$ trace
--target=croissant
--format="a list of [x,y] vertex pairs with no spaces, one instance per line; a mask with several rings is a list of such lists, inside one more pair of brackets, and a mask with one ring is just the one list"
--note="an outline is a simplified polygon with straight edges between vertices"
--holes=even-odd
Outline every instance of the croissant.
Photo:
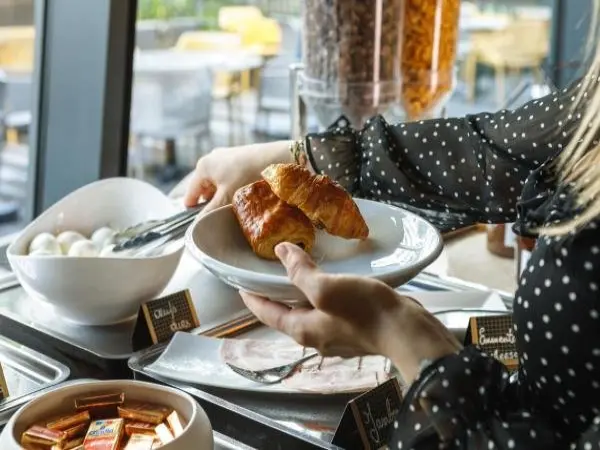
[[234,213],[242,229],[244,235],[255,254],[265,259],[277,260],[274,250],[276,245],[282,242],[289,242],[297,245],[309,253],[311,252],[315,241],[315,230],[309,218],[298,209],[284,202],[274,194],[266,181],[262,180],[238,189],[233,196],[232,205]]
[[282,200],[291,205],[298,207],[319,228],[323,228],[330,234],[348,239],[366,239],[369,234],[369,229],[357,206],[350,195],[338,184],[325,175],[313,175],[305,167],[295,164],[273,164],[263,170],[262,175],[276,195]]

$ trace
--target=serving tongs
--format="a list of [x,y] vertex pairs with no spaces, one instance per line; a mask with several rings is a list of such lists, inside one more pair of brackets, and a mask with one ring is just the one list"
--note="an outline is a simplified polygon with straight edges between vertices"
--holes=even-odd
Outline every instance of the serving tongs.
[[188,227],[202,210],[206,204],[205,202],[191,208],[173,215],[165,219],[143,222],[128,228],[118,233],[115,237],[116,244],[112,251],[115,253],[126,251],[135,251],[138,256],[142,250],[144,254],[154,251],[168,243],[183,237]]

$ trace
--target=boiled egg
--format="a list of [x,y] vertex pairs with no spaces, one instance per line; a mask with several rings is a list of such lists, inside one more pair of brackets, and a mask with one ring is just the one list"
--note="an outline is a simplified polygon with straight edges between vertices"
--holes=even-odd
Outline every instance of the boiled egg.
[[113,250],[115,246],[114,244],[110,244],[106,246],[100,251],[100,256],[103,257],[111,257],[115,256]]
[[57,255],[61,254],[61,248],[56,238],[50,233],[45,232],[39,234],[32,240],[30,244],[28,253],[31,254],[39,250],[46,252],[50,254]]
[[68,256],[73,257],[95,257],[99,255],[98,248],[95,243],[90,240],[79,240],[72,244],[69,251]]
[[75,231],[64,231],[57,236],[57,240],[59,244],[64,255],[68,255],[71,247],[74,243],[82,240],[86,240],[85,236]]
[[116,231],[109,227],[102,227],[96,230],[95,230],[91,237],[91,241],[96,244],[97,248],[101,249],[108,245],[113,244],[116,235]]

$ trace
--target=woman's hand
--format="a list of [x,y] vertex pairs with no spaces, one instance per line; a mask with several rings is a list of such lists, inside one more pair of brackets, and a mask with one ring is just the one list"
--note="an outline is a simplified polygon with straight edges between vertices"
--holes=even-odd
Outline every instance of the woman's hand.
[[202,201],[211,200],[202,212],[207,212],[230,203],[234,192],[239,188],[260,179],[262,170],[271,164],[277,163],[292,162],[292,158],[289,149],[289,142],[282,141],[264,144],[258,144],[229,148],[216,149],[200,159],[190,180],[184,200],[186,206],[191,207]]
[[285,243],[277,246],[276,253],[285,267],[291,280],[305,295],[314,308],[289,308],[285,305],[246,293],[240,293],[246,305],[263,323],[288,335],[302,345],[315,348],[324,356],[352,357],[373,354],[380,354],[389,357],[400,371],[405,381],[410,382],[417,374],[422,359],[434,359],[458,350],[460,346],[449,331],[414,300],[400,295],[386,285],[376,280],[344,275],[330,275],[322,273],[308,255],[295,245]]

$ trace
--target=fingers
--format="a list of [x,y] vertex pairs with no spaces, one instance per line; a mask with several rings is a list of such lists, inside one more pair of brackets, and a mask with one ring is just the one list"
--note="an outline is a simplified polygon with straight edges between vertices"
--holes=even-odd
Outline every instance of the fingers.
[[281,261],[285,268],[292,283],[298,287],[306,296],[313,306],[318,306],[315,304],[323,293],[323,282],[326,281],[322,275],[316,264],[308,254],[296,245],[284,242],[275,247],[275,253]]
[[186,207],[191,207],[196,205],[199,201],[202,198],[207,200],[212,198],[215,193],[216,189],[215,185],[211,182],[209,177],[205,175],[199,163],[189,182],[188,187],[183,200]]
[[288,335],[302,345],[310,346],[312,341],[306,330],[311,320],[310,314],[314,311],[302,308],[291,309],[283,304],[275,302],[265,298],[244,292],[239,292],[242,299],[246,305],[260,321],[271,328],[278,330]]

